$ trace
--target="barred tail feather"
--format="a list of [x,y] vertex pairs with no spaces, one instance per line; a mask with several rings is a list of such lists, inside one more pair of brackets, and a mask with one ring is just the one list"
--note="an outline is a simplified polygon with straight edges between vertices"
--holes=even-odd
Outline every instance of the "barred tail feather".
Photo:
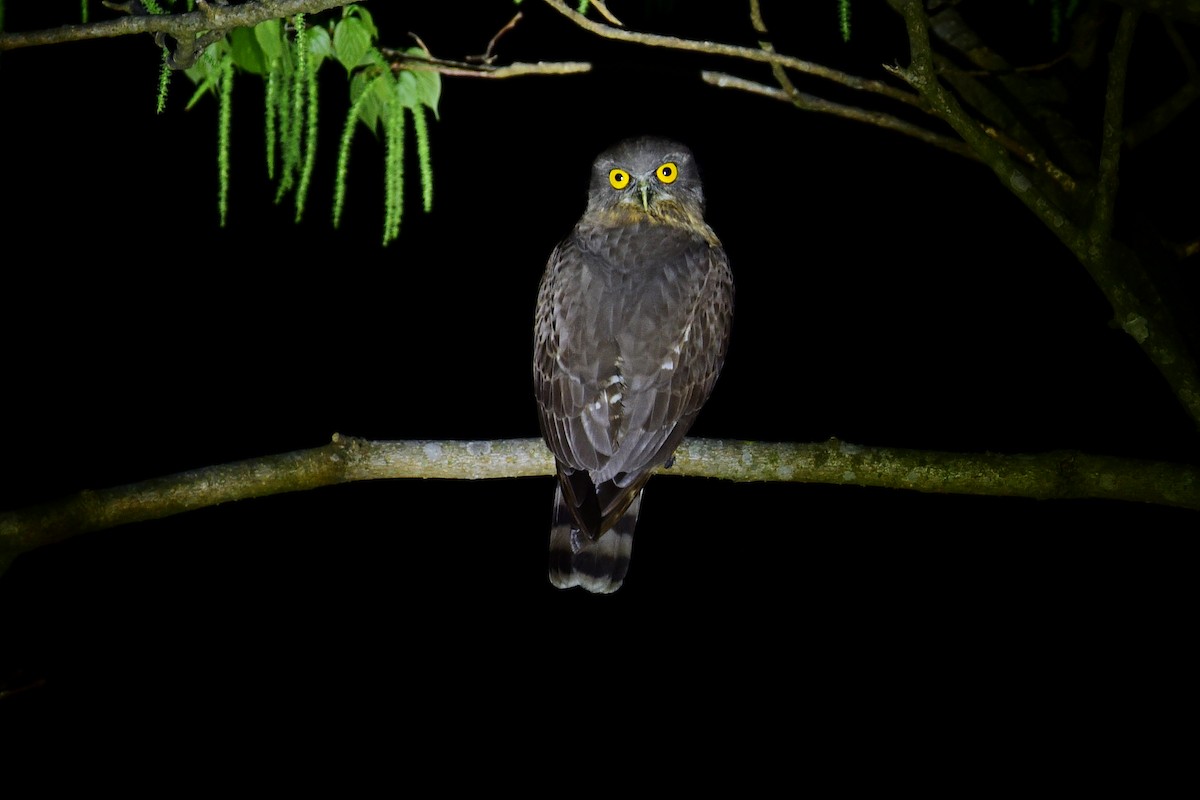
[[641,500],[641,491],[636,496],[623,516],[597,540],[593,541],[574,527],[574,520],[563,498],[561,486],[556,485],[554,518],[550,534],[549,579],[554,586],[565,589],[578,586],[594,593],[611,593],[620,588],[629,566],[633,536]]

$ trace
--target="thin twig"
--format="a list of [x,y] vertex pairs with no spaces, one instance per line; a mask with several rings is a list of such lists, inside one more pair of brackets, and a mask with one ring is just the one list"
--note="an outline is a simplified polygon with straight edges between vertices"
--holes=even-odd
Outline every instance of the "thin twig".
[[624,27],[623,23],[612,14],[608,9],[604,0],[591,0],[591,5],[597,9],[610,23],[619,27]]
[[994,139],[1017,158],[1049,177],[1061,188],[1068,193],[1074,193],[1078,188],[1078,184],[1074,177],[1062,169],[1050,159],[1041,153],[1032,151],[1022,143],[1014,139],[1004,131],[990,125],[983,125],[982,130],[990,137]]
[[968,146],[959,139],[938,134],[888,114],[858,107],[841,104],[798,91],[790,92],[721,72],[701,71],[701,77],[704,82],[719,88],[730,88],[755,94],[790,104],[801,110],[828,114],[872,125],[912,137],[957,155],[973,160],[978,160],[978,155]]
[[[762,50],[769,53],[776,53],[772,43],[766,38],[768,31],[762,17],[759,0],[750,0],[750,15],[752,27],[760,36],[759,45]],[[782,89],[787,93],[794,96],[798,94],[794,85],[788,77],[784,68],[778,63],[771,64],[772,73]]]
[[774,64],[838,83],[851,89],[875,93],[924,110],[924,104],[919,96],[881,81],[866,79],[797,58],[760,49],[699,40],[692,40],[663,35],[634,32],[590,20],[580,15],[561,0],[544,0],[545,3],[580,27],[602,37],[649,46],[738,58],[761,63]]
[[418,71],[430,71],[449,76],[485,78],[506,78],[530,75],[555,75],[576,74],[591,71],[592,65],[588,62],[548,62],[526,63],[519,62],[502,66],[495,66],[484,63],[475,63],[420,56],[388,48],[380,48],[380,52],[386,57],[393,69],[403,68]]
[[1018,74],[1031,73],[1036,73],[1054,68],[1071,57],[1070,51],[1066,51],[1049,61],[1037,64],[1022,66],[1011,66],[1004,70],[985,69],[971,70],[960,68],[954,68],[955,71],[963,75],[975,77],[997,77],[1006,73]]
[[[512,19],[501,28],[490,40],[483,55],[475,56],[466,56],[467,61],[473,63],[480,63],[489,65],[493,63],[495,59],[494,50],[500,38],[509,31],[515,28],[516,24],[523,18],[522,12],[517,12]],[[422,45],[422,49],[429,53],[428,49]]]

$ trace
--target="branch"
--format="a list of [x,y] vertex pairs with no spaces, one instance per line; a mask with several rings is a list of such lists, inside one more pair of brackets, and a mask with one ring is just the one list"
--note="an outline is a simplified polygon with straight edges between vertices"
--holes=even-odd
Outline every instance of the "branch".
[[575,74],[591,71],[592,65],[587,62],[557,62],[515,63],[504,66],[495,66],[495,46],[502,36],[516,27],[524,16],[519,12],[498,31],[489,42],[484,53],[478,56],[467,56],[465,61],[456,61],[435,57],[419,36],[411,33],[424,55],[416,55],[402,50],[380,47],[380,52],[388,59],[390,67],[395,71],[400,69],[435,72],[444,75],[460,77],[505,78],[529,75],[552,75]]
[[[561,0],[544,0],[548,5],[580,27],[602,37],[651,46],[737,58],[769,64],[780,89],[721,72],[702,70],[700,79],[719,88],[731,88],[790,103],[801,110],[825,113],[895,131],[961,156],[977,161],[978,156],[961,142],[928,130],[889,114],[833,102],[797,90],[785,73],[786,68],[829,80],[855,90],[878,94],[930,113],[920,95],[900,90],[884,82],[866,79],[776,52],[769,40],[761,38],[758,49],[707,41],[691,40],[656,34],[640,33],[592,21],[574,11]],[[751,0],[750,13],[752,27],[764,38],[767,32],[757,0]]]
[[[1075,191],[1075,181],[1066,171],[1084,180],[1095,174],[1091,150],[1077,133],[1075,124],[1065,117],[1064,109],[1048,100],[1062,84],[1050,74],[1031,78],[1030,73],[1045,69],[1045,64],[1029,67],[1013,64],[981,37],[961,14],[958,6],[941,6],[929,19],[929,32],[959,56],[956,60],[933,53],[936,72],[980,118],[996,133],[998,140],[1018,158],[1042,171],[1068,192]],[[1065,162],[1065,171],[1052,163],[1049,154],[1054,150]],[[1049,139],[1048,145],[1040,142],[1030,126],[1032,117],[1035,130]],[[956,61],[972,64],[979,69],[963,69]],[[1068,50],[1059,55],[1059,59],[1068,59],[1072,53]]]
[[1070,249],[1108,299],[1114,313],[1114,322],[1130,335],[1167,381],[1179,402],[1195,423],[1200,427],[1200,372],[1176,321],[1132,252],[1110,237],[1116,164],[1115,151],[1121,141],[1120,116],[1113,109],[1123,95],[1127,62],[1136,12],[1124,11],[1110,59],[1110,79],[1107,93],[1103,157],[1099,172],[1108,174],[1099,181],[1091,229],[1081,227],[1035,182],[978,120],[968,114],[937,78],[924,8],[920,0],[888,0],[893,8],[906,20],[912,60],[908,68],[888,68],[908,81],[925,98],[933,112],[947,122],[993,171],[997,178]]
[[78,25],[66,25],[59,28],[28,32],[0,33],[0,51],[27,47],[121,36],[140,33],[164,33],[182,42],[204,32],[216,30],[224,31],[240,27],[251,27],[263,21],[289,16],[299,13],[315,14],[336,7],[348,5],[352,0],[253,0],[234,6],[218,6],[199,0],[197,4],[199,10],[182,14],[136,15]]
[[1118,168],[1123,138],[1123,115],[1128,62],[1138,15],[1137,11],[1125,9],[1120,18],[1112,51],[1109,56],[1109,73],[1105,96],[1096,198],[1089,233],[1093,246],[1099,251],[1112,236],[1112,221],[1116,200],[1118,181]]
[[580,27],[601,37],[634,43],[650,47],[657,47],[731,57],[772,65],[777,65],[832,81],[852,89],[879,94],[926,111],[919,96],[879,81],[866,79],[797,58],[766,50],[707,41],[683,39],[664,35],[635,32],[593,21],[579,14],[562,0],[545,0],[546,4]]
[[1170,19],[1177,19],[1200,25],[1200,4],[1193,0],[1112,0],[1117,4],[1131,10],[1154,13]]
[[[0,553],[12,556],[81,533],[164,517],[221,503],[363,480],[407,478],[490,479],[553,475],[555,462],[541,440],[379,442],[335,435],[330,445],[209,467],[103,490],[89,491],[38,506],[0,513]],[[836,440],[810,444],[688,439],[678,448],[672,467],[658,470],[665,474],[749,481],[816,483],[906,489],[915,491],[1049,499],[1102,499],[1150,503],[1200,510],[1200,467],[1061,451],[1029,455],[965,454],[856,446]]]
[[904,79],[926,98],[935,114],[947,122],[993,171],[1006,187],[1015,195],[1049,228],[1076,253],[1085,238],[1083,232],[1068,219],[1052,200],[1038,189],[1017,165],[1010,160],[1006,151],[979,122],[965,112],[954,97],[942,87],[937,78],[924,10],[918,0],[891,0],[891,4],[904,18],[908,26],[911,54],[909,68],[891,67],[886,68]]
[[806,93],[781,89],[748,80],[722,72],[701,71],[701,79],[713,86],[740,90],[788,103],[801,110],[824,113],[869,124],[915,138],[919,140],[960,156],[976,161],[980,158],[972,149],[960,140],[941,135],[922,127],[885,113],[837,103]]
[[501,66],[495,66],[489,62],[477,63],[466,61],[456,61],[438,58],[431,55],[419,56],[388,48],[379,48],[393,69],[400,68],[416,71],[429,71],[456,77],[473,77],[498,79],[532,75],[555,75],[576,74],[590,71],[593,66],[588,62],[547,62],[525,63],[519,62]]
[[1189,79],[1176,91],[1162,103],[1148,113],[1144,119],[1137,123],[1126,127],[1125,143],[1130,149],[1134,149],[1147,139],[1160,132],[1200,98],[1200,70],[1175,26],[1164,20],[1166,32],[1174,47],[1176,56],[1180,58]]
[[[732,88],[789,103],[800,110],[824,113],[873,125],[907,135],[967,158],[976,159],[975,154],[959,140],[938,134],[889,114],[833,102],[798,90],[792,82],[781,64],[771,63],[771,70],[779,89],[721,72],[701,71],[701,80],[719,88]],[[759,0],[750,0],[750,20],[755,32],[760,35],[759,46],[765,53],[776,53],[773,43],[766,38],[768,33],[762,14]]]
[[[752,27],[760,36],[759,45],[762,50],[769,53],[776,53],[771,41],[766,38],[768,31],[762,17],[759,0],[750,0],[750,15]],[[788,77],[784,68],[779,64],[771,64],[772,73],[783,92],[796,97],[799,93]]]

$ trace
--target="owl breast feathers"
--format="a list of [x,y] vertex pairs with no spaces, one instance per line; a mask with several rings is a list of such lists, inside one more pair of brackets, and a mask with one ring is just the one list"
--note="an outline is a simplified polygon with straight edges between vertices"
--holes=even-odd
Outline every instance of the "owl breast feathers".
[[733,286],[728,261],[718,238],[703,220],[704,196],[693,157],[687,147],[665,139],[639,138],[621,142],[598,156],[593,166],[587,208],[571,234],[552,252],[541,282],[536,308],[533,374],[542,435],[556,459],[557,485],[550,541],[550,580],[561,588],[575,586],[606,594],[620,587],[627,569],[642,490],[652,470],[668,461],[711,392],[724,361],[732,318]]

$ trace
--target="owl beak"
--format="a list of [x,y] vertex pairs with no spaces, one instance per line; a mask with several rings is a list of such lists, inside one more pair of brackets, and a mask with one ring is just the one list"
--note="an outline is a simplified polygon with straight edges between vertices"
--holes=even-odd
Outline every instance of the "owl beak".
[[644,211],[648,212],[648,200],[650,187],[647,181],[641,181],[638,186],[638,190],[640,195]]

